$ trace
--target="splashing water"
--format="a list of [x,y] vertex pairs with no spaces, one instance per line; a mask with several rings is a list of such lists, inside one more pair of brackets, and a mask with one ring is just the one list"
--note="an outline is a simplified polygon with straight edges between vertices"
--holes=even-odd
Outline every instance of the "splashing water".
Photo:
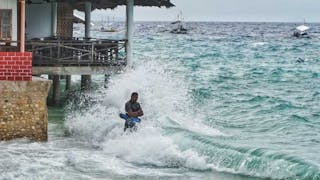
[[[132,69],[128,69],[119,75],[112,77],[106,90],[100,90],[98,94],[94,94],[94,97],[101,100],[84,113],[72,112],[68,115],[66,123],[72,132],[81,138],[88,140],[102,148],[104,153],[120,158],[128,162],[141,165],[148,165],[160,167],[184,167],[203,170],[208,168],[204,157],[191,149],[181,150],[171,137],[165,134],[164,130],[169,127],[174,127],[212,136],[223,135],[220,131],[211,128],[206,125],[199,119],[186,110],[191,110],[187,90],[183,82],[170,76],[170,72],[166,72],[158,63],[150,62],[143,62],[142,65]],[[140,101],[145,113],[138,131],[132,134],[125,134],[122,132],[123,122],[118,116],[119,112],[124,110],[124,104],[129,99],[131,92],[138,92]]]
[[[70,101],[64,113],[61,109],[51,109],[49,127],[49,141],[45,143],[30,143],[27,139],[0,143],[0,167],[2,179],[88,179],[245,179],[320,179],[319,139],[319,105],[320,100],[319,91],[319,25],[314,24],[311,33],[315,36],[309,39],[293,39],[288,34],[293,24],[277,23],[187,23],[191,28],[189,35],[173,35],[162,30],[166,25],[162,23],[140,23],[135,34],[135,64],[121,73],[112,75],[106,89],[102,87],[94,91],[82,94],[79,101]],[[119,112],[123,112],[125,103],[133,91],[139,92],[139,99],[145,114],[136,133],[123,133],[124,121],[118,117]],[[295,63],[298,57],[305,59],[303,63]],[[93,80],[97,83],[104,82],[102,77]],[[60,113],[66,114],[63,122]],[[78,82],[78,77],[72,80]]]

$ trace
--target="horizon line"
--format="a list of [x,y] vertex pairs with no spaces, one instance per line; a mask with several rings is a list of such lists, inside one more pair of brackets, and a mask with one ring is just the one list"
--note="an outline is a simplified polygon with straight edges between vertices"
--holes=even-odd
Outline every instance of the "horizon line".
[[[292,23],[309,24],[313,24],[320,23],[320,21],[314,21],[306,22],[290,21],[246,21],[238,20],[240,21],[234,20],[236,21],[223,20],[225,21],[219,20],[187,20],[182,22],[211,22],[228,23],[261,23]],[[134,22],[172,22],[174,21],[168,20],[134,20]],[[93,20],[93,22],[101,22],[101,20]],[[125,22],[125,20],[121,20],[119,21],[113,21],[116,22]]]

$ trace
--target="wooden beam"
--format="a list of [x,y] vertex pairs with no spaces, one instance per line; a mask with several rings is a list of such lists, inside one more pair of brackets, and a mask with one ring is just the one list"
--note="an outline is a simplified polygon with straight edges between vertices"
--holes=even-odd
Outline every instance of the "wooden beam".
[[123,70],[124,66],[109,66],[105,67],[99,66],[73,66],[57,67],[51,66],[53,67],[37,66],[39,67],[33,66],[32,69],[32,74],[35,75],[40,75],[44,74],[51,75],[83,75],[87,74],[94,75],[110,75],[112,74],[121,72]]

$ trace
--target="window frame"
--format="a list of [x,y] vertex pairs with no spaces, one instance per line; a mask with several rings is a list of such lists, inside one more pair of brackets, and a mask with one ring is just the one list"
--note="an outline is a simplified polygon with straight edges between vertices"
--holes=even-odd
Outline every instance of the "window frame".
[[[12,39],[12,28],[13,24],[12,19],[12,9],[0,9],[0,41],[11,41]],[[10,30],[8,31],[7,32],[6,37],[2,37],[3,33],[4,27],[2,27],[3,23],[2,25],[2,19],[3,21],[2,16],[3,12],[1,11],[8,11],[9,21],[9,26]],[[8,25],[7,23],[6,25]]]

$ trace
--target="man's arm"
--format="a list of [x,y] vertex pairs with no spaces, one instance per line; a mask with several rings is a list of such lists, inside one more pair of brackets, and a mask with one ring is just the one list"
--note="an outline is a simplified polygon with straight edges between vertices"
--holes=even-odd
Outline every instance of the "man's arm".
[[137,111],[139,117],[144,115],[144,114],[141,108]]
[[138,102],[139,108],[138,112],[137,110],[138,116],[139,117],[144,115],[144,114],[142,109],[139,103]]
[[131,117],[138,117],[143,116],[143,112],[140,106],[140,103],[139,106],[139,110],[134,112],[132,111],[130,103],[126,103],[125,107],[126,111],[130,118]]
[[137,111],[136,112],[132,112],[131,108],[128,112],[127,112],[130,117],[138,117],[143,116],[143,112],[141,108]]
[[129,116],[130,117],[137,117],[138,116],[138,112],[140,111],[134,112],[133,113],[131,109],[127,112]]

